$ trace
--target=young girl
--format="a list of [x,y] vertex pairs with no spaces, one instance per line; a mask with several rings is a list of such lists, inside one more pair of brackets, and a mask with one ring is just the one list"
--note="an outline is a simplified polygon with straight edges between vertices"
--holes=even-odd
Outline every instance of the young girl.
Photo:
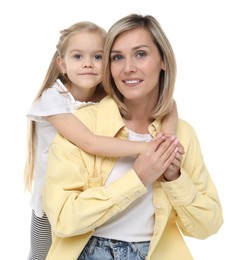
[[[93,135],[72,113],[79,107],[94,105],[93,104],[100,101],[105,95],[104,89],[101,83],[102,79],[101,60],[102,61],[104,41],[106,34],[105,30],[93,23],[89,22],[79,22],[62,31],[56,50],[43,83],[31,108],[27,115],[29,121],[28,154],[25,171],[25,186],[30,192],[33,188],[31,202],[32,211],[31,230],[31,247],[29,255],[29,259],[45,259],[51,244],[51,234],[50,225],[42,206],[41,190],[44,183],[49,144],[58,132],[77,146],[89,153],[105,156],[118,157],[138,155],[149,145],[145,142],[140,142],[128,141],[110,137]],[[177,124],[177,114],[176,105],[174,101],[173,110],[164,118],[162,131],[166,133],[175,133]],[[105,115],[105,124],[107,119],[107,115]]]

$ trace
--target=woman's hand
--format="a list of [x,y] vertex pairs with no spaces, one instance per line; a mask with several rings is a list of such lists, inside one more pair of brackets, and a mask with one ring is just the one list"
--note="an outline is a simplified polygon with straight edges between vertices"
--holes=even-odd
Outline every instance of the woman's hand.
[[[162,176],[162,174],[166,172],[166,175],[174,175],[177,171],[177,166],[180,159],[175,159],[179,150],[183,147],[181,146],[178,140],[175,136],[167,137],[163,136],[155,139],[149,143],[148,147],[138,157],[135,161],[133,168],[138,176],[145,186],[149,185]],[[171,165],[173,162],[173,167],[166,171]],[[180,158],[180,155],[177,156]]]
[[[167,169],[163,174],[163,179],[167,181],[172,181],[176,179],[180,176],[180,172],[181,162],[183,158],[184,153],[184,149],[183,145],[179,142],[178,143],[178,150],[174,159],[170,166]],[[156,135],[156,138],[158,138],[164,135],[164,132],[162,131]],[[167,138],[171,138],[172,136],[173,135],[169,135],[165,134],[165,137]]]
[[177,179],[180,175],[180,171],[181,163],[183,158],[184,152],[184,148],[180,142],[178,142],[178,150],[174,159],[168,168],[164,171],[163,176],[164,180],[168,181],[172,181]]

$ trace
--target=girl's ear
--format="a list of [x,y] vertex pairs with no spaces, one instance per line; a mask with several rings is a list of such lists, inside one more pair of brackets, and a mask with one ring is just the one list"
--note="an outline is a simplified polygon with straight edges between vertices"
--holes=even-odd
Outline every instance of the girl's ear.
[[63,60],[59,55],[56,59],[56,62],[62,74],[66,74],[66,68],[65,64]]

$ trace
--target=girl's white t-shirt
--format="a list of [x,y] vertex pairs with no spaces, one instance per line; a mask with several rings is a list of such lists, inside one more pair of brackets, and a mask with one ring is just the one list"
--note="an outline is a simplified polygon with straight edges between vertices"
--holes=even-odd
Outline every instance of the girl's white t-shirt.
[[43,117],[48,116],[66,113],[73,113],[77,108],[81,107],[94,104],[93,102],[84,102],[76,101],[72,95],[59,79],[57,79],[53,86],[44,91],[39,99],[35,101],[26,115],[28,119],[35,121],[35,145],[36,143],[35,151],[34,174],[34,179],[32,196],[30,202],[31,206],[35,213],[38,217],[42,217],[44,213],[42,203],[42,189],[45,179],[47,159],[48,157],[48,149],[51,142],[57,133],[56,129],[47,121]]

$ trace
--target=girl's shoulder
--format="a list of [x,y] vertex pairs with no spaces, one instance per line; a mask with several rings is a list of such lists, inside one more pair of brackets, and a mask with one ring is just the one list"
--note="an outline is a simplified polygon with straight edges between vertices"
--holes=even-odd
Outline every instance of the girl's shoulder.
[[64,113],[71,113],[71,103],[75,103],[75,101],[69,99],[71,99],[72,98],[62,95],[59,89],[58,90],[59,83],[58,85],[56,81],[51,87],[45,90],[42,94],[32,105],[27,114],[27,117],[32,120],[37,121],[43,121],[43,117],[53,115]]

